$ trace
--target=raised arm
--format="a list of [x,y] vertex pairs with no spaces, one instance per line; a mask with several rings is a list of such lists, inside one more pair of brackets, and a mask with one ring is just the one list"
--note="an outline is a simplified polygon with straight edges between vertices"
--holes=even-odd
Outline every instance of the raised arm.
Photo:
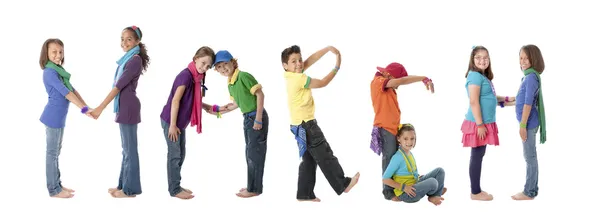
[[331,50],[331,46],[328,46],[316,52],[311,55],[304,61],[303,65],[303,69],[306,70],[310,67],[329,51]]
[[339,70],[341,63],[341,55],[339,51],[335,48],[330,46],[330,50],[335,54],[336,54],[336,66],[330,71],[328,75],[327,75],[322,79],[318,79],[312,78],[310,79],[310,83],[308,84],[309,88],[321,88],[327,86],[333,79],[336,75]]
[[401,85],[406,85],[418,82],[423,82],[423,81],[428,78],[424,76],[414,76],[408,75],[410,76],[407,76],[399,78],[389,80],[387,84],[386,85],[387,88],[396,88]]

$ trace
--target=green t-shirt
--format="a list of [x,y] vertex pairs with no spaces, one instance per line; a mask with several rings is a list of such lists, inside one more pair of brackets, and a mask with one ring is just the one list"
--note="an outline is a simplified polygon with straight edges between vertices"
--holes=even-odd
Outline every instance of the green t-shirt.
[[235,101],[240,109],[242,113],[246,113],[254,111],[257,109],[257,100],[255,92],[262,87],[252,75],[246,72],[241,71],[238,69],[236,69],[233,75],[228,81],[228,88],[231,100]]

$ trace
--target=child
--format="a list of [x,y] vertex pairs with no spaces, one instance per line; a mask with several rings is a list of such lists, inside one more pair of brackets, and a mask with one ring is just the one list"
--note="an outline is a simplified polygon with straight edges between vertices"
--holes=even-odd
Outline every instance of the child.
[[143,35],[141,30],[135,26],[130,26],[123,30],[121,36],[121,47],[126,54],[117,61],[118,66],[115,75],[112,89],[102,103],[96,109],[91,112],[92,116],[97,119],[110,102],[114,100],[114,111],[116,114],[115,122],[119,124],[123,151],[122,150],[123,157],[118,186],[115,188],[110,188],[108,192],[114,197],[118,198],[133,197],[142,193],[140,179],[139,161],[137,139],[137,126],[141,121],[140,113],[141,105],[136,93],[139,78],[142,72],[146,71],[150,60],[145,46],[141,41]]
[[390,162],[383,174],[383,184],[392,187],[395,195],[392,199],[394,201],[401,201],[409,203],[413,203],[417,202],[427,194],[428,200],[435,205],[440,205],[445,198],[440,197],[446,192],[447,188],[444,187],[445,173],[443,169],[438,167],[426,175],[419,177],[417,166],[413,155],[411,151],[416,144],[416,133],[414,127],[410,124],[401,124],[398,128],[396,137],[398,144],[397,150],[391,158]]
[[81,109],[81,113],[88,114],[91,110],[76,89],[71,85],[70,80],[71,74],[66,71],[62,65],[64,64],[64,43],[59,39],[50,38],[46,40],[42,47],[40,55],[39,64],[43,72],[43,81],[48,97],[48,101],[41,115],[40,120],[46,127],[46,172],[47,188],[50,196],[57,198],[69,198],[73,197],[74,190],[63,186],[60,177],[60,172],[58,164],[58,160],[62,147],[62,143],[67,114],[70,102],[74,104]]
[[243,198],[253,197],[262,194],[263,188],[263,176],[265,160],[267,148],[267,141],[269,118],[266,110],[264,110],[264,94],[262,90],[262,85],[258,83],[254,76],[249,73],[240,70],[236,59],[225,49],[216,53],[215,70],[227,78],[229,92],[232,103],[220,108],[221,113],[225,113],[239,108],[242,113],[244,118],[243,125],[246,145],[247,177],[247,184],[246,188],[241,188],[236,195]]
[[514,102],[514,97],[510,97],[497,96],[492,82],[493,76],[488,50],[482,46],[477,46],[472,48],[469,63],[468,70],[465,77],[467,78],[465,86],[467,90],[467,94],[469,98],[470,104],[461,128],[463,135],[462,139],[463,147],[471,147],[471,156],[469,170],[471,185],[471,200],[477,200],[488,201],[493,199],[493,195],[481,190],[480,182],[482,162],[486,149],[486,145],[499,145],[498,134],[498,130],[496,124],[496,106],[500,104],[503,108],[506,102]]
[[[297,140],[302,160],[299,167],[298,187],[297,194],[297,200],[302,201],[307,201],[320,202],[320,199],[315,196],[314,189],[316,178],[317,164],[338,196],[344,193],[348,193],[359,180],[360,172],[351,178],[344,176],[344,172],[337,159],[334,155],[329,145],[314,116],[315,109],[314,102],[311,90],[314,88],[322,88],[328,85],[337,73],[341,62],[341,56],[338,50],[331,46],[322,49],[313,54],[303,61],[300,48],[295,45],[283,50],[281,56],[286,84],[288,99],[288,104],[291,120],[291,130]],[[303,73],[329,50],[337,56],[337,60],[335,68],[323,79],[312,78]]]
[[520,134],[523,144],[523,148],[526,165],[526,181],[523,192],[513,195],[511,199],[518,200],[533,200],[538,194],[538,167],[536,145],[535,139],[539,126],[540,130],[540,143],[544,144],[546,140],[546,131],[545,112],[542,93],[541,82],[541,75],[545,68],[545,64],[540,49],[534,45],[524,45],[520,51],[520,63],[524,76],[516,98],[516,113],[517,119],[520,123]]
[[[403,65],[395,62],[390,64],[385,68],[377,67],[378,71],[371,82],[371,98],[373,107],[375,114],[372,133],[371,148],[375,153],[379,155],[383,152],[382,161],[382,173],[384,172],[396,150],[396,139],[397,127],[400,123],[400,119],[401,113],[397,99],[396,89],[401,85],[405,85],[422,81],[425,85],[427,90],[431,90],[431,93],[434,93],[433,83],[429,78],[422,76],[409,76],[406,71]],[[390,200],[393,196],[393,189],[386,185],[383,185],[383,194],[385,199]]]
[[202,131],[201,118],[202,109],[206,110],[211,106],[202,102],[204,81],[205,73],[212,65],[215,55],[213,50],[210,47],[204,46],[197,50],[191,63],[176,76],[170,92],[169,98],[160,115],[162,127],[167,144],[168,150],[167,162],[168,184],[168,189],[171,196],[183,199],[190,199],[194,197],[193,192],[180,186],[181,174],[181,170],[186,154],[186,135],[185,130],[191,120],[191,126],[196,126],[196,131],[199,135]]

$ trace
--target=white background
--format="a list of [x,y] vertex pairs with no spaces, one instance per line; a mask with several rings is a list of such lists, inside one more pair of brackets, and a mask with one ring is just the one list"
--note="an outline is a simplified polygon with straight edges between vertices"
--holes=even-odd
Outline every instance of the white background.
[[[550,217],[570,218],[588,213],[597,191],[595,144],[596,109],[588,106],[597,79],[598,42],[596,7],[582,1],[551,3],[547,1],[438,1],[343,1],[209,1],[101,1],[24,1],[3,2],[0,10],[2,53],[2,119],[0,174],[1,220],[64,220],[169,218],[191,220],[233,218],[255,220],[273,218],[326,220],[336,218],[385,219],[436,219],[457,217],[462,220]],[[188,128],[188,150],[182,173],[182,185],[195,191],[196,199],[185,201],[170,197],[167,190],[166,163],[167,148],[159,121],[159,115],[168,96],[174,78],[190,61],[196,50],[205,44],[216,50],[228,49],[238,59],[241,69],[254,75],[263,86],[271,122],[264,180],[264,194],[258,198],[240,199],[233,194],[247,183],[241,114],[237,110],[219,119],[212,115],[203,115],[204,134],[198,135]],[[119,130],[110,107],[96,121],[86,117],[72,104],[68,117],[60,163],[63,184],[77,191],[75,197],[67,200],[50,198],[45,187],[45,131],[39,119],[47,99],[38,62],[41,45],[48,38],[58,37],[65,42],[66,70],[73,74],[72,82],[90,106],[97,106],[109,92],[118,59],[124,54],[119,46],[121,29],[134,24],[141,28],[151,61],[148,71],[140,78],[137,92],[142,104],[142,121],[138,130],[143,194],[134,199],[113,199],[106,190],[117,185],[121,158]],[[532,43],[541,47],[547,70],[542,74],[548,126],[548,142],[538,146],[540,196],[533,201],[515,202],[509,197],[524,187],[525,167],[514,108],[498,108],[497,119],[500,131],[500,147],[488,147],[483,165],[482,188],[496,196],[493,202],[471,201],[468,171],[470,149],[462,147],[460,127],[468,106],[464,82],[471,46],[478,44],[488,47],[495,76],[494,81],[498,95],[516,95],[522,74],[519,68],[519,47]],[[433,79],[437,93],[432,95],[419,83],[398,89],[403,121],[416,125],[419,142],[414,151],[421,173],[440,166],[446,170],[448,192],[442,205],[436,208],[424,199],[417,204],[395,203],[384,200],[381,194],[381,159],[369,149],[373,115],[368,85],[378,67],[394,61],[404,64],[411,75],[424,75]],[[304,58],[329,44],[337,47],[342,55],[341,71],[328,87],[314,90],[317,119],[347,175],[361,171],[361,180],[351,193],[337,197],[319,170],[315,191],[323,203],[298,203],[295,199],[299,159],[295,141],[289,130],[289,121],[280,56],[282,50],[294,44],[301,46]],[[208,74],[206,103],[228,103],[226,78],[211,70]],[[313,77],[322,78],[335,65],[335,56],[328,54],[306,72]]]

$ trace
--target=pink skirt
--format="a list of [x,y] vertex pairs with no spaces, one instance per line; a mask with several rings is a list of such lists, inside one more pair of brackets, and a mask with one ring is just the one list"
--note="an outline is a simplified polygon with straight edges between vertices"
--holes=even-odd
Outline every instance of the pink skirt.
[[463,147],[476,147],[486,145],[492,145],[499,146],[498,130],[497,126],[495,122],[494,123],[484,124],[485,128],[487,129],[487,133],[484,139],[479,139],[477,135],[477,126],[475,122],[467,121],[469,120],[464,120],[461,129],[463,133],[462,139]]

